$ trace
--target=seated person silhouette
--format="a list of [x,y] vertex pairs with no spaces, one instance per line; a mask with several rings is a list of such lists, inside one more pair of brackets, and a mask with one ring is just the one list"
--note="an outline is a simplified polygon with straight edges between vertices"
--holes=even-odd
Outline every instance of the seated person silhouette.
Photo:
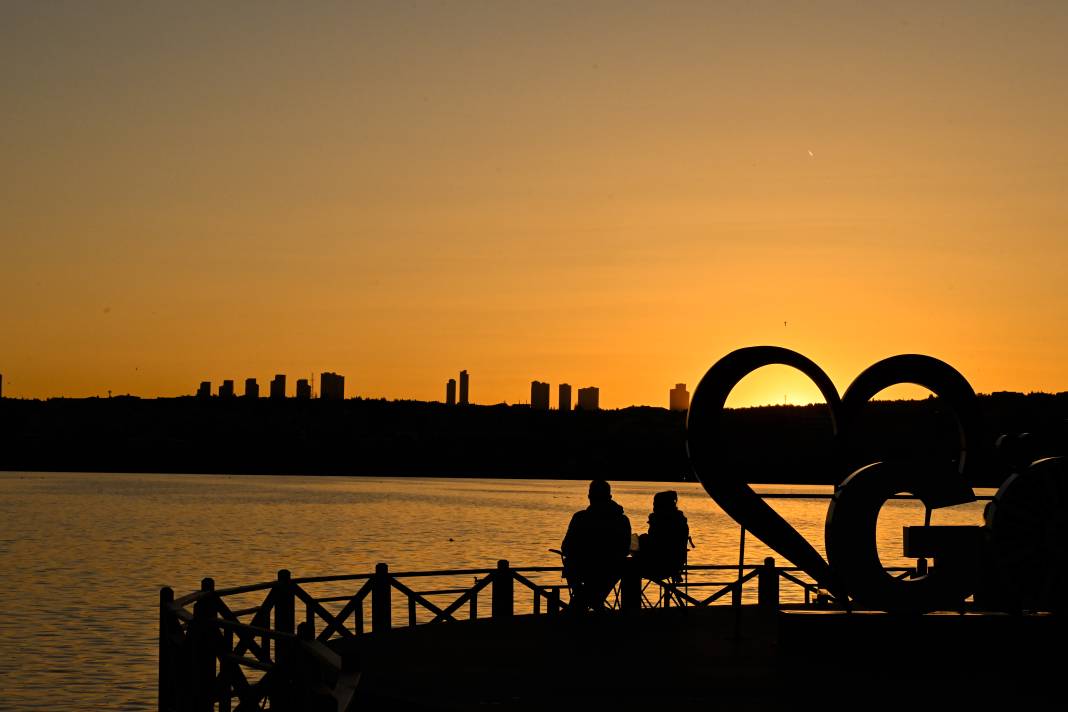
[[588,494],[590,506],[573,514],[561,547],[564,563],[564,574],[572,593],[571,609],[577,614],[589,609],[604,610],[604,602],[621,575],[623,566],[630,549],[631,537],[630,523],[621,506],[612,500],[610,486],[605,480],[597,479],[590,483]]
[[663,581],[680,578],[687,556],[687,545],[690,540],[687,520],[683,512],[677,508],[677,493],[673,491],[663,491],[654,495],[652,512],[648,518],[648,532],[639,536],[639,561],[642,573],[645,577]]

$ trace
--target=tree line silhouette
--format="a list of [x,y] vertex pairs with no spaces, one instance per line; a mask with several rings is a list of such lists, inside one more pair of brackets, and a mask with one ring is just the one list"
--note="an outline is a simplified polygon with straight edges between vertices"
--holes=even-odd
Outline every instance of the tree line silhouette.
[[[685,414],[651,406],[589,412],[541,411],[518,405],[450,407],[437,403],[359,399],[325,401],[115,397],[107,399],[0,400],[0,470],[197,473],[590,478],[678,481],[690,478],[685,443]],[[723,425],[730,432],[731,452],[726,454],[727,466],[744,468],[751,483],[833,483],[840,480],[843,464],[834,450],[826,407],[784,405],[725,410]],[[868,461],[888,457],[952,460],[960,450],[953,418],[934,397],[926,400],[872,402],[865,413],[861,449]],[[1036,394],[997,393],[979,397],[989,431],[984,448],[1000,433],[1030,432],[1033,455],[1064,454],[1068,431],[1068,393]],[[997,486],[1005,474],[992,468],[978,485]]]

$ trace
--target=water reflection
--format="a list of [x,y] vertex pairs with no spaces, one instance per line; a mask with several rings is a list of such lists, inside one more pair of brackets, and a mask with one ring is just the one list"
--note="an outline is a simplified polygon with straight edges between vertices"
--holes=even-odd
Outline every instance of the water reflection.
[[[279,568],[288,568],[297,576],[369,571],[381,560],[396,570],[490,567],[501,557],[517,566],[556,565],[560,562],[548,549],[558,547],[571,513],[587,505],[585,481],[350,478],[4,473],[0,475],[0,565],[7,582],[0,634],[0,689],[5,690],[2,704],[17,709],[147,710],[154,708],[158,588],[167,584],[181,594],[196,589],[202,576],[213,576],[220,587],[272,579]],[[691,563],[737,563],[739,529],[694,483],[674,483],[696,546]],[[923,509],[914,502],[889,502],[879,520],[880,547],[888,566],[909,563],[900,557],[902,524],[922,523]],[[772,500],[772,505],[821,551],[826,499]],[[653,496],[665,483],[613,483],[613,497],[626,509],[634,531],[644,531]],[[979,524],[982,502],[935,513],[934,523]],[[771,553],[750,536],[746,546],[746,561],[758,562]],[[828,487],[757,488],[762,491],[828,493]]]

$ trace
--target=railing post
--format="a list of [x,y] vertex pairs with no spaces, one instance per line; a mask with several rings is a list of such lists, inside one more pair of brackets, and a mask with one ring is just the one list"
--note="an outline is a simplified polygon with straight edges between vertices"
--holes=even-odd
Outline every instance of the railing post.
[[372,625],[372,632],[377,633],[391,630],[391,590],[390,579],[387,563],[377,563],[375,570],[374,583],[371,591]]
[[[272,593],[274,601],[274,629],[278,632],[294,634],[296,629],[295,610],[295,596],[293,588],[291,573],[288,569],[280,569],[277,573],[277,578]],[[270,696],[270,709],[277,709],[281,712],[292,712],[298,708],[293,698],[294,691],[290,683],[282,683]],[[274,643],[275,653],[274,660],[277,665],[291,663],[297,650],[294,641],[286,639],[276,639]]]
[[193,712],[213,712],[216,665],[216,631],[212,622],[216,614],[214,591],[214,582],[212,578],[204,578],[201,583],[202,596],[194,604],[193,619],[191,627],[191,678],[192,708]]
[[921,578],[929,574],[928,560],[924,557],[922,557],[917,560],[917,565],[912,578]]
[[625,612],[641,610],[641,576],[635,561],[629,559],[624,562],[620,584],[620,609]]
[[559,588],[554,586],[555,587],[550,588],[547,600],[546,610],[548,615],[557,615],[560,611],[560,597]]
[[219,643],[219,670],[222,681],[218,703],[218,712],[231,712],[234,681],[233,671],[236,666],[232,663],[224,665],[223,660],[232,654],[234,647],[234,630],[228,630],[225,634],[221,634],[218,639]]
[[286,569],[280,569],[277,574],[277,578],[274,591],[274,598],[275,630],[287,633],[294,633],[295,627],[295,598],[291,583],[291,572]]
[[502,618],[511,617],[514,611],[513,590],[514,580],[507,560],[498,560],[497,568],[493,575],[491,599],[491,614],[493,618]]
[[363,635],[365,631],[364,624],[364,605],[362,600],[356,606],[353,615],[355,623],[354,624],[354,629],[357,635]]
[[768,612],[777,612],[779,605],[779,579],[775,564],[774,557],[766,557],[758,575],[758,604],[761,609]]
[[158,678],[158,712],[172,712],[176,710],[177,702],[175,692],[176,688],[174,656],[175,652],[171,638],[174,627],[174,613],[172,609],[174,598],[174,591],[169,587],[163,587],[160,591],[159,665]]
[[[305,606],[305,619],[304,623],[312,630],[314,638],[315,620],[315,612],[313,607],[309,604]],[[300,628],[298,624],[298,632]]]
[[311,642],[315,640],[314,626],[305,621],[298,625],[297,630],[297,637],[302,641]]
[[[280,632],[293,633],[295,628],[295,600],[291,583],[291,572],[287,569],[280,569],[277,573],[277,579],[273,590],[274,606],[274,629]],[[275,655],[274,657],[276,664],[285,660],[291,651],[291,647],[283,640],[274,640]]]

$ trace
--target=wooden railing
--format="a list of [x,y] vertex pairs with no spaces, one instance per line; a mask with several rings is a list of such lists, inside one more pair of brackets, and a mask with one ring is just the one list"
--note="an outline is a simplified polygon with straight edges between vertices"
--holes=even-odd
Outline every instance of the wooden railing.
[[[518,612],[555,617],[567,609],[571,600],[560,567],[514,567],[502,559],[495,568],[400,572],[391,572],[386,564],[377,564],[375,573],[293,578],[288,570],[280,570],[275,581],[217,590],[213,578],[204,578],[200,590],[177,598],[169,587],[160,590],[159,710],[169,712],[243,712],[260,709],[267,700],[271,710],[346,710],[359,681],[358,663],[343,658],[327,643],[333,639],[385,633],[397,625],[439,625],[484,617],[509,618]],[[624,613],[650,607],[736,605],[750,599],[755,581],[757,606],[769,610],[833,601],[797,569],[779,568],[770,557],[761,565],[690,565],[677,580],[667,581],[645,578],[635,571],[626,573],[606,603]],[[782,581],[790,588],[793,603],[779,599]],[[458,580],[473,581],[462,585],[438,583]]]

